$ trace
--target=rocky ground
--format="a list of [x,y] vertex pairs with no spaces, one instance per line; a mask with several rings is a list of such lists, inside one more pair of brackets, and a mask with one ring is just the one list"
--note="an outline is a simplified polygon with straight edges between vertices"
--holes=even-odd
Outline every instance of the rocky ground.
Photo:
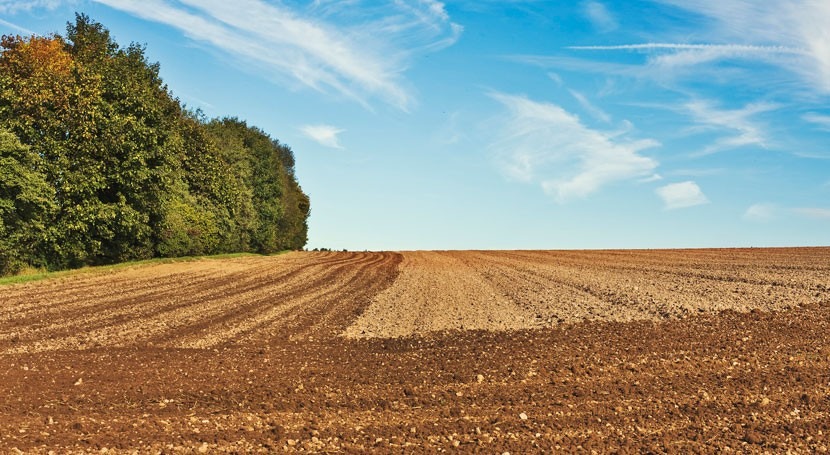
[[826,452],[830,446],[830,248],[660,251],[309,253],[145,266],[0,288],[0,452],[139,452],[188,453],[259,451],[354,452],[477,451],[485,453],[570,452]]

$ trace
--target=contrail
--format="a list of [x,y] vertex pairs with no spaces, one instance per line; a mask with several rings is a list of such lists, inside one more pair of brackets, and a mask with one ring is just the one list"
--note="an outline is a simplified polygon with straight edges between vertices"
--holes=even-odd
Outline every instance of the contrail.
[[0,24],[14,29],[24,33],[24,34],[31,35],[38,35],[37,33],[28,29],[2,19],[0,19]]
[[717,50],[768,53],[795,54],[804,54],[807,52],[802,49],[783,46],[765,46],[751,45],[729,44],[692,44],[670,43],[644,43],[640,44],[585,46],[570,46],[566,49],[581,50],[647,50],[658,49],[681,50]]

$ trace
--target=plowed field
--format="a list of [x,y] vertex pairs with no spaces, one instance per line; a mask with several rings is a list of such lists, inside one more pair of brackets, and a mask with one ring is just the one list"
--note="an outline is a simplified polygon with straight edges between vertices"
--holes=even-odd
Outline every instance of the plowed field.
[[139,266],[0,288],[0,452],[132,451],[173,453],[306,451],[311,452],[593,452],[827,452],[830,443],[830,248],[722,250],[309,253]]

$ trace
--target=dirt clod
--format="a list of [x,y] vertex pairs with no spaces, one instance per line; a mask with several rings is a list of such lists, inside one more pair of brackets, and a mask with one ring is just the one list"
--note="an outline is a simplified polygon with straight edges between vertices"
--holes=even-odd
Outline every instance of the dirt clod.
[[743,440],[750,444],[762,444],[763,440],[762,436],[757,432],[752,430],[748,430],[745,434]]

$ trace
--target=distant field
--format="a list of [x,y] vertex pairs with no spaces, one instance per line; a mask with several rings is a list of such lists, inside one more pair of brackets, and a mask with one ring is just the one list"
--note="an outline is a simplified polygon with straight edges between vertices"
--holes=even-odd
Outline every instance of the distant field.
[[569,251],[419,252],[404,253],[400,275],[391,287],[377,296],[370,307],[346,332],[351,336],[402,336],[449,329],[478,329],[491,330],[539,328],[586,321],[630,321],[675,319],[730,309],[745,312],[755,309],[767,311],[786,309],[827,300],[830,292],[830,249],[798,249],[750,250]]
[[790,448],[811,451],[829,449],[830,418],[830,248],[588,251],[476,251],[376,253],[290,253],[285,255],[142,265],[0,287],[0,448],[34,451],[56,447],[88,450],[151,447],[160,450],[361,450],[477,448],[486,452],[593,448],[601,452],[626,449],[763,451]]

